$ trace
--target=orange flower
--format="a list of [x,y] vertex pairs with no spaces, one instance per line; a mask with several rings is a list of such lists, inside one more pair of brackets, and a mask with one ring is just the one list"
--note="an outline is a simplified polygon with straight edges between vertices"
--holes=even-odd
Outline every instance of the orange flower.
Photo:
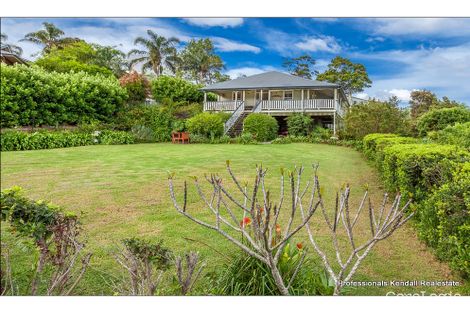
[[240,223],[240,227],[244,227],[250,225],[251,223],[251,219],[249,217],[245,217]]
[[302,250],[303,246],[304,245],[300,242],[296,244],[297,248],[300,250]]
[[281,228],[279,224],[276,224],[276,233],[279,234],[281,233]]

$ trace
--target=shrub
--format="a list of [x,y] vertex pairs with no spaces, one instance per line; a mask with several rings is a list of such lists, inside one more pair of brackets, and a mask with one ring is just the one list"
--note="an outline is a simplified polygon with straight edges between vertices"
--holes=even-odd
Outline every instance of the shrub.
[[470,153],[450,145],[424,144],[398,144],[384,148],[384,160],[382,165],[384,181],[387,189],[395,191],[398,190],[402,193],[405,199],[411,196],[418,202],[424,199],[433,188],[442,184],[449,180],[450,175],[455,169],[458,164],[470,161]]
[[388,102],[384,102],[373,100],[369,101],[352,106],[346,114],[344,119],[345,127],[343,135],[348,139],[361,139],[366,135],[372,133],[389,133],[408,134],[410,126],[410,123],[407,112],[398,108],[395,104]]
[[428,245],[434,248],[439,258],[446,261],[449,261],[451,268],[463,275],[464,279],[470,277],[470,193],[469,189],[470,183],[470,163],[467,163],[454,172],[452,179],[433,192],[430,197],[419,206],[418,213],[419,222],[418,226],[420,237],[424,239]]
[[136,72],[137,71],[133,71],[125,74],[119,78],[119,82],[121,86],[126,89],[128,96],[128,102],[143,102],[147,97],[149,93],[150,86],[149,82],[145,76]]
[[305,114],[301,113],[294,113],[287,118],[288,134],[291,136],[306,136],[312,131],[313,127],[313,121],[311,117]]
[[169,99],[174,102],[182,104],[193,103],[202,103],[204,97],[203,92],[200,91],[200,86],[192,83],[181,78],[176,77],[164,76],[160,76],[152,81],[151,85],[152,91],[153,96],[155,100],[160,102],[165,99]]
[[428,136],[432,141],[443,144],[450,144],[455,145],[469,149],[470,149],[470,122],[461,124],[457,123],[453,126],[448,126],[444,129],[439,131],[434,131],[428,132]]
[[365,136],[363,140],[364,144],[364,148],[363,152],[370,160],[375,161],[378,166],[380,167],[383,161],[384,156],[382,151],[386,148],[384,147],[400,144],[416,143],[418,141],[414,138],[408,137],[402,137],[397,135],[391,134],[370,134]]
[[140,122],[142,125],[151,129],[153,133],[153,137],[155,141],[160,142],[171,141],[171,134],[175,123],[175,119],[172,113],[171,108],[155,106],[147,106],[144,110],[143,116]]
[[310,135],[311,138],[315,140],[327,140],[331,138],[333,134],[331,129],[322,127],[320,126],[316,126]]
[[465,107],[455,107],[451,108],[434,109],[422,115],[419,119],[417,124],[417,128],[420,136],[425,136],[430,131],[435,131],[444,129],[448,126],[452,126],[456,123],[463,123],[470,122],[470,110]]
[[224,126],[223,115],[205,112],[197,115],[187,120],[186,125],[188,129],[191,134],[199,135],[208,138],[216,138],[222,136],[224,132]]
[[21,65],[13,66],[8,66],[0,64],[1,92],[0,108],[2,112],[1,127],[29,126],[46,125],[54,126],[58,124],[76,124],[95,120],[109,122],[123,103],[127,97],[126,91],[120,87],[116,78],[97,75],[90,75],[82,72],[78,73],[50,73],[38,67],[29,67]]
[[31,133],[16,131],[7,131],[1,134],[1,150],[4,151],[31,150],[61,148],[99,144],[129,144],[134,143],[134,137],[127,132],[119,131],[104,130],[104,131],[87,132],[81,131],[43,131]]
[[254,139],[261,142],[265,141],[269,141],[275,139],[278,133],[278,124],[275,118],[271,116],[259,113],[252,113],[246,117],[244,121],[243,132],[252,134]]
[[[250,256],[243,253],[236,256],[228,266],[224,269],[222,273],[218,273],[218,277],[215,294],[236,296],[263,295],[280,295],[269,268],[262,262]],[[304,262],[296,276],[289,291],[293,295],[333,295],[333,288],[326,272],[315,266],[309,262]],[[287,243],[281,256],[279,266],[282,276],[288,282],[294,273],[296,267],[300,260],[301,253],[305,253]]]

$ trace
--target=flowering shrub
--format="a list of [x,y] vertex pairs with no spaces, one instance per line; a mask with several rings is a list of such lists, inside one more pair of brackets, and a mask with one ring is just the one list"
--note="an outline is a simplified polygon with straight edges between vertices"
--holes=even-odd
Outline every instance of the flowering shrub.
[[135,71],[125,74],[119,78],[119,82],[121,86],[127,90],[128,96],[128,102],[143,102],[147,97],[150,93],[150,84],[148,80],[144,75],[140,74]]

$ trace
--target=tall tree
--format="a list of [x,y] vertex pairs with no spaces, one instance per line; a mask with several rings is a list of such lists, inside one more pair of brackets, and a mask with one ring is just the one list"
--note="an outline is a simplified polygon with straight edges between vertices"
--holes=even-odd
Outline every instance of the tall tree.
[[135,39],[134,44],[143,46],[144,50],[134,49],[129,52],[128,57],[134,57],[130,62],[131,67],[142,62],[142,71],[150,69],[158,76],[162,75],[165,68],[169,69],[173,73],[175,72],[178,60],[177,50],[175,46],[179,43],[178,39],[174,37],[166,38],[157,34],[151,30],[147,30],[148,38],[142,37],[138,37]]
[[363,91],[366,88],[370,87],[372,83],[368,76],[365,66],[359,63],[353,63],[348,59],[337,56],[330,62],[326,71],[317,75],[317,80],[339,84],[349,95]]
[[77,38],[63,37],[65,33],[53,24],[53,23],[43,22],[44,29],[26,34],[24,38],[19,41],[23,41],[35,43],[43,46],[42,54],[47,54],[54,48],[62,48],[68,44],[79,41],[81,40]]
[[439,101],[435,94],[430,91],[426,90],[416,90],[411,92],[410,97],[410,102],[409,102],[411,110],[411,118],[415,119],[432,108],[437,106]]
[[104,67],[109,69],[113,72],[116,77],[121,77],[129,68],[129,63],[126,58],[126,54],[120,50],[115,46],[102,46],[98,44],[92,44],[92,46],[96,52],[93,63],[99,66]]
[[222,75],[220,72],[224,67],[222,59],[215,53],[215,49],[213,43],[208,37],[204,39],[194,40],[190,41],[181,53],[181,64],[182,70],[186,77],[198,83],[211,83],[227,79],[227,77]]
[[6,50],[10,52],[19,56],[21,55],[23,51],[21,47],[8,43],[7,44],[8,37],[5,33],[1,33],[0,35],[1,47],[2,50]]
[[316,62],[311,56],[307,55],[302,55],[296,58],[284,59],[282,66],[291,74],[297,76],[309,79],[312,79],[319,72],[313,69]]

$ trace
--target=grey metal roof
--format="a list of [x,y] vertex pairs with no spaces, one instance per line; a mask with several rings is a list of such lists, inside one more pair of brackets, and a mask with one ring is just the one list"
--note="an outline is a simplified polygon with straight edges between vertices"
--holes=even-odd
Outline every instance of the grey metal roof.
[[259,89],[264,88],[268,89],[279,88],[316,88],[314,87],[330,88],[339,87],[339,85],[321,81],[312,80],[275,71],[271,71],[247,77],[239,78],[233,80],[217,83],[202,88],[202,90],[208,91],[223,90]]

